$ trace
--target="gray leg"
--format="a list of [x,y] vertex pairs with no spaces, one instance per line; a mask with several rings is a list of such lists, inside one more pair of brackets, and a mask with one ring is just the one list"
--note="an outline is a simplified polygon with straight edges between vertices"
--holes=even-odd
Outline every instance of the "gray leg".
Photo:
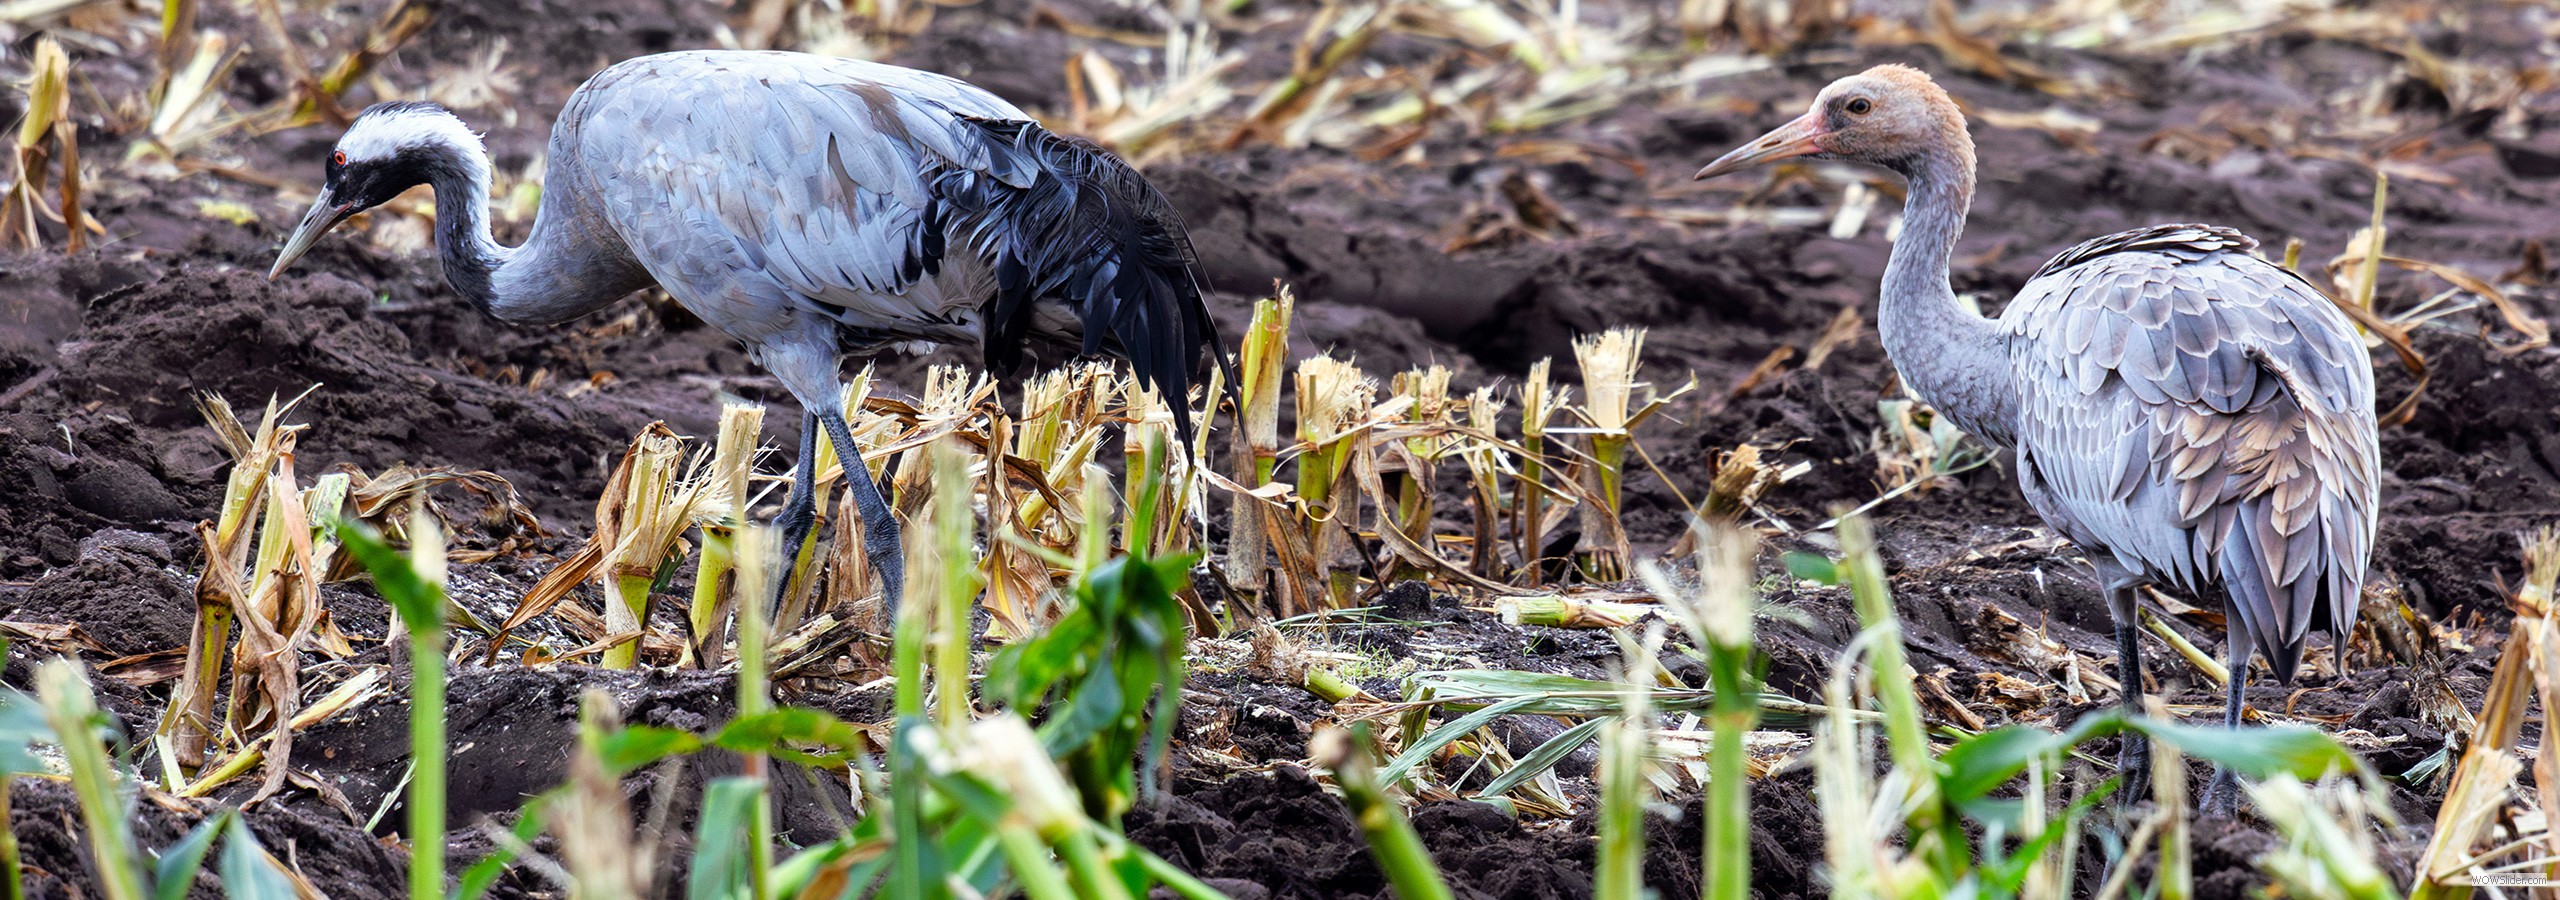
[[845,477],[858,510],[865,554],[881,585],[885,608],[893,620],[902,597],[903,575],[901,527],[861,458],[861,453],[852,438],[849,426],[840,413],[828,412],[819,415],[844,465]]
[[[2237,728],[2241,726],[2245,697],[2245,687],[2251,646],[2245,633],[2236,627],[2226,640],[2226,658],[2229,674],[2224,723],[2226,728]],[[2202,798],[2202,811],[2205,816],[2215,818],[2230,818],[2236,815],[2240,792],[2236,774],[2225,768],[2218,767]]]
[[[801,444],[799,457],[795,465],[792,484],[784,510],[777,522],[784,531],[783,550],[784,564],[780,571],[788,573],[790,561],[795,559],[815,523],[814,467],[820,426],[818,416],[812,412],[804,414],[801,427]],[[786,588],[777,580],[777,591]]]
[[[2129,574],[2101,564],[2100,575],[2113,621],[2118,652],[2116,676],[2120,683],[2120,702],[2127,717],[2144,715],[2144,693],[2135,587],[2138,583]],[[2121,804],[2129,804],[2149,793],[2151,755],[2146,736],[2129,730],[2120,737],[2118,771],[2123,780],[2117,795]]]
[[800,454],[794,468],[792,486],[777,524],[783,531],[783,542],[779,545],[772,590],[765,611],[768,623],[780,613],[790,587],[791,575],[800,550],[814,526],[816,516],[814,487],[816,454],[819,426],[815,413],[803,413]]

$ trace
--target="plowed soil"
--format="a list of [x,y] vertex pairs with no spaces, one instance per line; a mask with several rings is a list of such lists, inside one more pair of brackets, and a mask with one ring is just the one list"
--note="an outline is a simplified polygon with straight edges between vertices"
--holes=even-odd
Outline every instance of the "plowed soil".
[[[2052,254],[2087,237],[2163,221],[2237,226],[2277,250],[2299,238],[2307,271],[2337,253],[2370,214],[2374,157],[2395,159],[2389,250],[2497,280],[2524,314],[2560,319],[2560,291],[2543,250],[2560,236],[2560,91],[2526,92],[2501,109],[2469,109],[2414,76],[2399,54],[2348,40],[2277,36],[2155,56],[2036,49],[2038,66],[2099,88],[2068,100],[1965,72],[1927,48],[1824,46],[1710,85],[1712,96],[1631,104],[1529,135],[1424,138],[1419,164],[1261,145],[1150,163],[1202,252],[1228,335],[1277,278],[1302,297],[1296,351],[1350,354],[1374,375],[1438,361],[1469,385],[1515,377],[1586,329],[1647,325],[1647,377],[1702,386],[1641,435],[1665,476],[1631,479],[1628,524],[1642,554],[1668,545],[1718,452],[1750,442],[1809,469],[1765,499],[1767,515],[1801,530],[1880,493],[1878,401],[1899,394],[1870,325],[1861,325],[1815,369],[1801,363],[1843,309],[1872,322],[1894,197],[1848,237],[1819,225],[1680,225],[1655,212],[1674,207],[1835,207],[1840,185],[1802,176],[1690,185],[1688,171],[1795,114],[1826,81],[1882,60],[1927,67],[1974,113],[1984,180],[1952,277],[1994,311]],[[644,296],[558,329],[508,329],[444,290],[431,251],[338,236],[277,282],[262,274],[299,210],[264,187],[200,174],[168,182],[98,183],[92,211],[110,232],[85,253],[0,255],[0,618],[79,625],[91,664],[184,645],[202,555],[192,527],[215,512],[228,462],[195,409],[199,393],[220,393],[250,413],[269,397],[301,395],[301,471],[406,464],[492,470],[514,484],[548,534],[471,530],[461,545],[524,548],[456,571],[497,614],[584,536],[612,455],[649,420],[708,435],[724,393],[772,403],[768,443],[796,447],[790,401],[719,334]],[[2464,704],[2478,703],[2521,571],[2515,534],[2560,519],[2560,349],[2505,350],[2521,337],[2484,308],[2440,318],[2415,334],[2432,373],[2409,421],[2383,430],[2384,504],[2373,570],[2448,636],[2447,680]],[[2115,651],[2086,566],[2039,525],[1996,463],[1882,504],[1873,513],[1923,681],[1985,723],[2061,723],[2115,701],[2112,690],[2070,694],[2017,648],[2039,631],[2100,674]],[[1183,757],[1171,797],[1131,816],[1135,837],[1239,898],[1383,897],[1386,887],[1341,808],[1300,765],[1311,728],[1331,711],[1297,688],[1214,671],[1197,678],[1178,733],[1196,749],[1233,752],[1243,770]],[[694,2],[459,0],[385,66],[397,84],[475,58],[502,36],[519,90],[505,117],[477,110],[501,170],[519,170],[541,151],[551,112],[595,68],[632,54],[716,44],[718,8]],[[606,688],[633,721],[706,729],[728,716],[729,685],[708,675],[461,666],[453,678],[456,854],[486,851],[473,826],[561,779],[580,688]],[[294,765],[314,776],[250,816],[260,835],[340,900],[399,896],[403,855],[362,826],[398,786],[405,711],[384,701],[298,738]],[[2385,860],[2404,879],[2443,786],[2396,777],[2446,745],[2400,664],[2359,649],[2343,671],[2324,653],[2292,687],[2258,677],[2253,707],[2337,730],[2389,777],[2406,826],[2386,836]],[[1140,69],[1131,47],[1068,35],[1059,19],[1154,29],[1118,5],[990,1],[941,10],[931,31],[893,47],[887,61],[951,72],[1044,112],[1069,102],[1056,72],[1087,46]],[[1423,837],[1467,897],[1588,897],[1592,818],[1510,819],[1490,806],[1448,802],[1415,811]],[[1514,627],[1440,596],[1405,624],[1340,628],[1327,640],[1378,654],[1604,677],[1618,649],[1603,633]],[[1819,897],[1820,821],[1798,767],[1762,781],[1753,800],[1759,896]],[[1804,617],[1763,624],[1774,689],[1811,699],[1856,625],[1841,592],[1796,586],[1773,596]],[[31,898],[93,897],[66,789],[21,780],[11,823],[26,845]],[[2447,59],[2542,60],[2551,26],[2525,5],[2483,4],[2466,28],[2422,27],[2413,38]],[[1577,226],[1451,252],[1462,219],[1499,206],[1497,184],[1516,175],[1538,186]],[[2240,897],[2260,883],[2248,861],[2273,839],[2247,821],[2206,827],[2195,864],[2204,897]],[[1648,876],[1664,896],[1695,896],[1696,798],[1673,796],[1654,827]],[[233,146],[249,169],[314,184],[336,130],[320,125]],[[2156,689],[2182,712],[2209,718],[2220,701],[2200,676],[2157,642],[2147,645]],[[783,787],[786,826],[805,837],[838,827],[844,789],[803,779]],[[361,583],[331,587],[332,616],[377,664],[384,608]],[[83,76],[116,91],[147,82],[149,53],[74,53]],[[98,680],[133,735],[147,735],[170,689]],[[1298,26],[1227,35],[1257,72],[1284,66]],[[2386,271],[2376,307],[2401,311],[2448,287],[2421,274]],[[2333,120],[2377,102],[2414,127],[2345,137]],[[144,803],[142,839],[166,844],[200,814]],[[841,686],[797,700],[879,719],[880,697]],[[2096,127],[2067,133],[1990,123],[2059,106]],[[913,388],[925,363],[974,361],[975,351],[947,348],[923,359],[884,360],[892,384]],[[117,159],[130,137],[103,120],[83,124],[84,154]],[[2387,350],[2375,353],[2386,409],[2418,387]],[[4,680],[20,687],[50,647],[13,645]],[[198,212],[207,197],[245,202],[259,220],[236,226]],[[2210,611],[2171,618],[2208,652],[2222,644]],[[1533,138],[1594,149],[1565,159],[1501,152]],[[521,872],[499,885],[506,896],[557,895],[557,887]],[[238,79],[274,94],[283,77],[253,58]],[[203,11],[208,26],[255,32],[227,6]],[[1567,786],[1589,801],[1588,759],[1566,763]],[[1750,378],[1781,347],[1794,361]]]

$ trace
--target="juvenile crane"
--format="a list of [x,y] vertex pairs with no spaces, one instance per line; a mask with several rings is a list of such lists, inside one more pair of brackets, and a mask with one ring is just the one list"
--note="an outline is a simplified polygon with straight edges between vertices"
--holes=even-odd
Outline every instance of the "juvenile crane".
[[[2162,225],[2089,240],[2046,263],[1995,321],[1959,305],[1947,268],[1975,188],[1975,152],[1962,115],[1950,96],[1918,69],[1889,64],[1837,81],[1821,91],[1808,113],[1703,167],[1699,180],[1791,156],[1846,160],[1887,167],[1908,181],[1904,223],[1884,272],[1878,323],[1883,344],[1903,380],[1920,398],[1970,434],[2015,451],[2019,487],[2038,516],[2085,551],[2095,568],[2115,624],[2124,703],[2137,711],[2142,687],[2134,589],[2149,581],[2224,592],[2231,668],[2224,723],[2239,726],[2251,648],[2264,655],[2279,681],[2292,680],[2309,630],[2319,626],[2342,638],[2352,630],[2376,524],[2378,463],[2372,372],[2363,344],[2347,317],[2309,283],[2252,253],[2256,241],[2230,229],[2205,225]],[[2224,770],[2206,791],[2207,809],[2228,815],[2236,806],[2235,780]],[[2119,765],[2137,780],[2147,774],[2147,749],[2128,739]]]
[[839,385],[841,359],[910,343],[976,342],[999,373],[1018,367],[1030,336],[1080,339],[1083,353],[1115,352],[1172,405],[1181,431],[1191,429],[1185,398],[1216,338],[1196,277],[1196,258],[1176,211],[1136,170],[1100,146],[1048,132],[1007,101],[951,77],[887,65],[797,53],[700,51],[643,56],[606,68],[573,93],[550,134],[546,185],[527,242],[511,249],[493,241],[486,211],[491,165],[479,137],[450,112],[431,104],[394,102],[367,108],[337,142],[316,201],[283,248],[269,276],[279,275],[337,223],[424,183],[438,198],[437,245],[448,285],[484,312],[509,323],[540,325],[571,321],[654,283],[694,315],[735,339],[804,406],[800,454],[782,519],[786,548],[798,549],[814,522],[814,452],[821,427],[834,443],[859,512],[864,549],[893,608],[903,592],[898,524],[853,444]]

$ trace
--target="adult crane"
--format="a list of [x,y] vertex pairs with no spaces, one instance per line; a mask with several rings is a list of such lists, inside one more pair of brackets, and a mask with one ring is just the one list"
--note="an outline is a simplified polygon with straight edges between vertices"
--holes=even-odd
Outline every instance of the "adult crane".
[[800,454],[781,521],[787,549],[801,546],[814,521],[814,452],[821,427],[837,449],[859,514],[864,550],[893,609],[903,590],[899,526],[852,441],[840,393],[841,359],[909,343],[978,343],[990,369],[1015,369],[1033,335],[1078,339],[1085,354],[1112,352],[1168,399],[1187,435],[1187,395],[1217,337],[1201,295],[1194,253],[1176,211],[1136,170],[1100,146],[1049,132],[1008,102],[955,78],[888,65],[798,53],[698,51],[643,56],[605,68],[573,93],[550,133],[545,189],[527,241],[512,249],[493,241],[487,216],[490,160],[478,136],[449,111],[427,103],[379,103],[360,114],[336,143],[317,199],[282,249],[269,277],[279,275],[337,223],[424,183],[438,198],[436,242],[448,285],[484,312],[511,324],[557,324],[591,313],[654,283],[695,316],[739,341],[804,407]]
[[[2342,639],[2352,630],[2376,525],[2378,460],[2372,371],[2363,343],[2345,315],[2310,283],[2252,253],[2256,241],[2225,227],[2167,224],[2096,238],[2064,252],[2038,271],[1995,321],[1961,306],[1948,280],[1948,263],[1972,198],[1977,160],[1962,113],[1946,92],[1918,69],[1888,64],[1839,80],[1821,91],[1806,114],[1703,167],[1699,180],[1791,156],[1856,161],[1892,169],[1909,183],[1903,225],[1883,275],[1878,329],[1888,354],[1909,389],[1968,433],[2014,451],[2021,492],[2043,520],[2087,552],[2115,622],[2123,703],[2137,711],[2142,688],[2134,589],[2149,581],[2224,592],[2230,671],[2224,723],[2239,726],[2251,649],[2263,654],[2280,682],[2292,680],[2309,630],[2321,626]],[[2236,809],[2235,779],[2220,771],[2203,799],[2208,810],[2226,815]],[[2137,781],[2147,774],[2147,748],[2128,738],[2119,767]]]

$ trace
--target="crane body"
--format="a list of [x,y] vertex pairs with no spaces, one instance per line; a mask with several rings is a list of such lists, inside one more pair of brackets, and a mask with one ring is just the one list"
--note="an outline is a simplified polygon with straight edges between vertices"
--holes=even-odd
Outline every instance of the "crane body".
[[[336,144],[319,197],[281,252],[270,277],[282,273],[333,225],[423,183],[436,191],[438,251],[449,285],[482,311],[512,324],[554,324],[581,317],[654,283],[695,316],[740,342],[804,407],[801,452],[782,519],[786,548],[798,548],[815,520],[812,461],[821,430],[847,461],[858,459],[839,393],[842,359],[915,343],[975,343],[1000,374],[1018,366],[1032,337],[1072,340],[1087,354],[1117,354],[1169,401],[1184,432],[1191,428],[1185,399],[1216,336],[1200,291],[1195,256],[1175,210],[1137,171],[1102,147],[1049,132],[1006,101],[951,77],[883,64],[788,52],[688,51],[635,58],[604,69],[574,93],[552,127],[543,196],[525,244],[510,249],[492,239],[487,213],[490,163],[477,135],[450,112],[430,104],[391,101],[365,110]],[[903,584],[898,523],[864,466],[846,465],[867,555],[893,608]]]
[[[2293,679],[2310,630],[2328,630],[2343,640],[2353,627],[2376,529],[2379,469],[2371,364],[2353,324],[2324,294],[2292,272],[2253,254],[2256,242],[2234,230],[2206,225],[2161,225],[2097,238],[2061,253],[2034,275],[1996,320],[1961,306],[1948,281],[1948,265],[1973,194],[1976,157],[1961,113],[1941,88],[1916,69],[1889,64],[1832,83],[1805,115],[1707,165],[1700,179],[1791,156],[1840,159],[1886,166],[1909,183],[1904,226],[1885,267],[1878,322],[1884,347],[1906,386],[1965,431],[2016,454],[2016,476],[2027,502],[2044,521],[2086,552],[2114,619],[2124,704],[2138,714],[2142,685],[2135,591],[2148,582],[2222,593],[2228,615],[2226,725],[2241,723],[2250,654],[2262,654],[2280,682]],[[2226,814],[2236,807],[2236,785],[2226,770],[2207,788],[2206,808]],[[2119,767],[2137,778],[2147,773],[2147,747],[2129,737]]]

